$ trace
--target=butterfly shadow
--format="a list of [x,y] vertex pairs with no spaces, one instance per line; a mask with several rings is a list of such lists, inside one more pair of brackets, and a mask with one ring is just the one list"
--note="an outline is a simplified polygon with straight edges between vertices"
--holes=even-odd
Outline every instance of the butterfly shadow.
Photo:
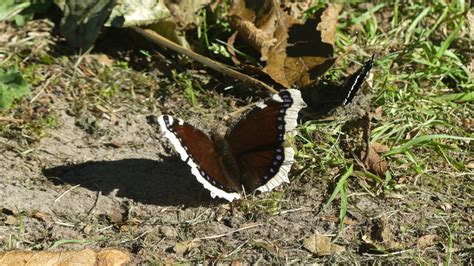
[[59,166],[54,167],[43,170],[43,174],[56,185],[62,185],[66,184],[79,185],[93,191],[100,191],[105,195],[117,190],[116,196],[121,197],[125,197],[146,204],[153,204],[161,206],[182,206],[186,207],[207,206],[218,204],[220,200],[212,199],[209,192],[202,187],[191,174],[189,167],[178,158],[168,157],[160,161],[145,159],[126,159],[114,161],[91,161],[79,164]]

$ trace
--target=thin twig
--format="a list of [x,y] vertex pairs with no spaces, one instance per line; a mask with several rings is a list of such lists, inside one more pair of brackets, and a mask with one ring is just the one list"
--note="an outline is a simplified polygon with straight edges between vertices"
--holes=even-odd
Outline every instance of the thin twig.
[[369,110],[368,112],[367,110],[366,115],[364,118],[366,123],[364,126],[364,136],[366,148],[366,154],[364,160],[364,164],[367,165],[368,165],[369,159],[371,155],[370,143],[371,129],[371,116]]
[[223,257],[230,257],[236,253],[244,246],[250,241],[248,240],[245,241],[236,248],[233,251]]
[[226,120],[231,119],[229,118],[234,117],[249,110],[255,106],[257,104],[255,103],[248,105],[237,109],[237,110],[230,113],[226,115],[225,115],[223,119]]
[[97,193],[97,196],[93,206],[91,207],[86,216],[85,218],[84,216],[84,219],[81,220],[84,221],[88,216],[89,218],[89,216],[96,207],[98,205],[100,198],[102,194],[102,191],[99,190]]
[[42,86],[40,90],[37,93],[30,101],[30,103],[33,103],[43,92],[49,85],[53,79],[55,79],[61,74],[52,74],[54,75],[50,76]]
[[281,215],[283,214],[296,212],[305,210],[308,208],[304,207],[299,207],[301,208],[292,209],[284,210],[279,212],[278,214]]
[[8,122],[19,123],[23,123],[24,121],[25,120],[12,118],[6,117],[0,117],[0,122],[4,121]]
[[377,254],[363,253],[363,255],[373,257],[387,257],[399,255],[405,253],[412,251],[414,250],[412,249],[406,249],[408,250],[403,250],[390,253],[384,254]]
[[204,210],[203,212],[198,215],[198,216],[191,220],[186,221],[186,223],[193,225],[197,223],[196,221],[205,214],[206,214],[208,210]]
[[73,227],[76,225],[68,223],[67,223],[56,221],[53,223],[63,226],[69,227]]
[[55,202],[59,201],[62,197],[74,189],[80,186],[81,185],[76,185],[70,188],[64,192],[53,201]]
[[222,234],[210,236],[198,238],[197,238],[192,241],[206,240],[220,238],[229,235],[231,235],[237,232],[250,229],[256,227],[263,225],[264,224],[254,224],[252,225],[246,226],[229,232]]
[[153,42],[157,44],[165,47],[177,52],[185,55],[191,58],[212,69],[236,79],[240,80],[246,83],[251,85],[260,87],[265,89],[272,93],[278,93],[275,89],[259,80],[237,71],[223,64],[189,50],[182,47],[172,42],[153,31],[136,27],[131,27],[132,30],[148,39]]

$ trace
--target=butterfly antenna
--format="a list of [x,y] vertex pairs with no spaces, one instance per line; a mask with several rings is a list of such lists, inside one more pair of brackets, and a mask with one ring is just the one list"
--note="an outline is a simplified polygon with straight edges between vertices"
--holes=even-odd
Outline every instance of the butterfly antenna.
[[245,199],[247,199],[247,194],[244,186],[242,185],[241,184],[243,194]]

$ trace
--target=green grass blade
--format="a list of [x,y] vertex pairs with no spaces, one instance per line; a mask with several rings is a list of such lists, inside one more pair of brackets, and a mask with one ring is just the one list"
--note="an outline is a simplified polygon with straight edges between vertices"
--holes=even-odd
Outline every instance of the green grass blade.
[[466,137],[455,136],[443,134],[437,134],[433,135],[427,135],[419,136],[403,144],[396,148],[395,148],[384,154],[384,156],[390,156],[396,154],[402,153],[410,149],[415,146],[419,145],[425,142],[437,139],[451,139],[455,140],[472,141],[474,140],[474,138]]
[[457,36],[459,32],[464,24],[464,20],[461,20],[460,22],[454,30],[449,34],[448,38],[441,43],[441,45],[436,54],[436,58],[441,58],[454,40]]
[[411,36],[412,36],[420,21],[428,14],[431,9],[431,7],[426,7],[413,21],[411,25],[409,27],[406,32],[405,38],[405,42],[403,43],[407,44],[410,42]]
[[329,198],[327,203],[323,206],[323,210],[327,208],[341,191],[343,190],[346,183],[347,179],[353,172],[353,164],[351,164],[351,165],[347,171],[342,175],[337,184],[333,192]]
[[[342,230],[344,226],[344,222],[347,212],[347,193],[346,189],[347,185],[347,181],[346,183],[345,181],[341,188],[340,195],[341,193],[341,203],[339,215],[340,228],[342,232]],[[348,176],[350,176],[349,174]]]
[[474,91],[472,92],[461,93],[447,94],[442,96],[436,97],[435,98],[436,100],[440,100],[456,102],[460,103],[467,102],[473,102],[474,100]]

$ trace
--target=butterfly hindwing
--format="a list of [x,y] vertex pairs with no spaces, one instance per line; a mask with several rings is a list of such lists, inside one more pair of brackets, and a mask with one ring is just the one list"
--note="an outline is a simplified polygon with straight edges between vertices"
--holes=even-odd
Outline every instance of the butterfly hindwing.
[[289,170],[293,161],[294,152],[292,148],[287,146],[285,142],[285,134],[294,130],[297,124],[296,120],[299,110],[305,105],[298,90],[289,89],[276,94],[271,98],[259,104],[240,121],[235,125],[226,138],[236,158],[241,164],[242,172],[241,176],[242,182],[247,189],[251,190],[256,189],[262,191],[269,191],[284,182],[289,182],[288,177]]

